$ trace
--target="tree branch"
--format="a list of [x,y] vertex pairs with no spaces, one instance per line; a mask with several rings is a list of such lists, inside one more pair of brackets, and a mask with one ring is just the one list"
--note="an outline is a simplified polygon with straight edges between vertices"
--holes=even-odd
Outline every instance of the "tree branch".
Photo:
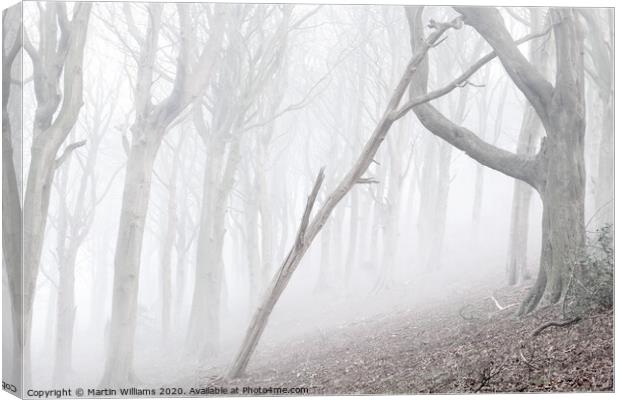
[[[443,87],[424,95],[412,98],[407,102],[396,112],[395,117],[396,119],[400,118],[414,107],[421,104],[428,102],[449,93],[456,88],[460,86],[465,82],[481,68],[496,57],[498,55],[493,51],[484,56],[471,66],[459,76]],[[548,26],[544,31],[527,35],[515,42],[516,46],[540,37],[547,35],[550,31],[552,27]]]
[[522,54],[518,49],[510,34],[504,24],[501,16],[496,8],[488,7],[454,7],[456,11],[463,15],[465,23],[473,27],[491,46],[497,54],[507,72],[516,85],[532,105],[543,121],[547,119],[548,112],[547,107],[553,92],[553,87]]
[[[484,141],[469,130],[456,124],[449,120],[429,103],[424,103],[414,107],[413,110],[420,121],[430,132],[446,141],[461,150],[480,163],[505,174],[528,183],[536,188],[537,183],[534,171],[535,159],[530,157],[518,155],[494,146]],[[411,42],[414,52],[418,51],[418,47],[424,43],[420,12],[413,16],[408,9],[408,18],[410,26]],[[425,96],[428,83],[428,61],[426,58],[412,82],[412,94]],[[487,55],[483,60],[491,55]]]
[[55,169],[58,169],[70,155],[73,151],[74,150],[86,144],[86,140],[82,140],[71,144],[66,147],[65,148],[61,156],[55,160]]

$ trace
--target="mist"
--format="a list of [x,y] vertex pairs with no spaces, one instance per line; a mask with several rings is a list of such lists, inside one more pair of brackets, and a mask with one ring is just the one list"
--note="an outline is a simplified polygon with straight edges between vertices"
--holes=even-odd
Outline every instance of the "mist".
[[[200,386],[222,377],[277,383],[293,364],[300,382],[316,388],[323,381],[304,372],[320,359],[315,351],[348,340],[356,352],[355,336],[372,338],[377,326],[391,326],[402,320],[429,327],[411,335],[416,341],[433,333],[432,319],[447,315],[467,327],[471,307],[515,322],[541,304],[557,304],[553,274],[549,271],[547,288],[536,279],[542,265],[561,256],[546,253],[549,232],[566,231],[566,242],[552,242],[565,254],[582,247],[589,231],[613,222],[613,122],[611,78],[613,51],[596,47],[602,40],[613,43],[613,11],[606,9],[559,10],[519,8],[497,8],[497,19],[513,40],[533,36],[518,46],[516,67],[510,64],[517,45],[488,41],[494,27],[477,26],[477,8],[319,5],[117,3],[23,3],[23,45],[13,65],[13,78],[23,82],[23,92],[13,84],[8,101],[9,110],[18,110],[22,92],[23,116],[10,115],[11,137],[19,200],[24,214],[24,279],[33,281],[31,312],[25,304],[25,387],[121,387]],[[580,73],[583,87],[581,121],[559,120],[543,84],[520,81],[519,67],[559,92],[564,74]],[[498,55],[442,95],[398,113],[407,102],[447,86],[492,50]],[[556,62],[577,43],[587,50],[582,65],[575,61],[569,73]],[[581,25],[583,39],[566,36],[550,22],[563,16]],[[570,199],[549,188],[555,176],[581,185]],[[580,148],[574,152],[552,132],[573,125]],[[551,165],[564,165],[564,170],[521,170],[546,151]],[[390,381],[379,389],[358,388],[359,393],[413,392]],[[14,358],[16,334],[3,335],[4,359]],[[566,209],[563,229],[543,217]],[[265,324],[243,360],[243,344],[252,343],[251,329]],[[457,127],[443,131],[435,112]],[[416,370],[425,379],[435,379],[436,371]],[[27,235],[40,231],[40,244]],[[569,278],[561,278],[563,297]],[[566,107],[567,119],[579,114]],[[5,308],[14,303],[4,292]],[[467,131],[485,143],[470,141]],[[333,200],[333,209],[320,213]]]

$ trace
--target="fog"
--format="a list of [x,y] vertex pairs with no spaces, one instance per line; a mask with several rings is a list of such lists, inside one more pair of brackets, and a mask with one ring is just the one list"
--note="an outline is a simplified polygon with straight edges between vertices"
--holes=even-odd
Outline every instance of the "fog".
[[[270,296],[270,283],[294,245],[308,197],[321,167],[325,174],[314,208],[314,216],[353,166],[377,127],[412,55],[409,23],[403,6],[373,6],[225,4],[94,3],[87,19],[82,68],[67,70],[79,55],[71,41],[63,69],[56,78],[61,104],[53,107],[51,130],[64,120],[68,74],[83,74],[82,106],[52,159],[56,159],[34,291],[29,364],[31,387],[179,384],[199,384],[226,372],[238,352],[255,310]],[[511,262],[518,258],[517,284],[531,286],[540,266],[543,204],[533,188],[518,223],[525,227],[524,246],[511,252],[515,178],[485,166],[429,131],[411,111],[394,122],[367,169],[333,209],[278,299],[248,366],[269,364],[265,350],[322,336],[327,342],[346,326],[404,312],[434,310],[444,304],[464,304],[472,291],[490,296],[509,285]],[[491,145],[517,154],[528,101],[497,58],[447,94],[431,101],[438,111]],[[38,51],[43,66],[56,45],[44,42],[57,39],[61,58],[63,15],[74,22],[80,18],[76,3],[23,3],[24,42],[33,48],[16,56],[23,62],[23,120],[11,117],[13,149],[22,200],[32,171],[33,135],[46,135],[36,128],[46,97],[32,55]],[[446,30],[445,40],[428,49],[428,92],[443,87],[493,49],[471,25]],[[605,115],[601,115],[601,93],[591,77],[586,80],[585,221],[600,209],[599,160]],[[548,26],[547,10],[501,9],[501,16],[510,35],[516,40]],[[555,75],[555,51],[550,34],[522,44],[518,49],[530,60],[544,47],[547,67],[536,65],[552,83]],[[434,32],[428,21],[449,22],[461,15],[450,7],[426,7],[422,16],[426,36]],[[608,35],[606,10],[587,10],[602,24],[602,35]],[[538,150],[544,133],[540,127],[530,138],[531,154]],[[19,86],[13,86],[8,104],[19,104]],[[12,337],[4,335],[4,355],[11,354]],[[585,68],[596,66],[588,55]]]

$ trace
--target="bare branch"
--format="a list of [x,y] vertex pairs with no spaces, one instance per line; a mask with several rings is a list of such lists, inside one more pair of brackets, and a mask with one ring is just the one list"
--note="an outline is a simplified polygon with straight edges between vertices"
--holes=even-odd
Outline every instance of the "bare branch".
[[71,144],[66,147],[65,148],[61,156],[55,160],[55,169],[58,169],[70,155],[73,151],[74,150],[86,144],[86,140],[82,140]]
[[547,107],[553,91],[553,86],[544,77],[523,55],[519,50],[504,24],[500,14],[496,8],[488,7],[455,7],[455,10],[463,15],[465,19],[465,23],[475,28],[478,32],[491,46],[497,54],[507,72],[520,90],[530,102],[540,117],[544,119],[548,113]]

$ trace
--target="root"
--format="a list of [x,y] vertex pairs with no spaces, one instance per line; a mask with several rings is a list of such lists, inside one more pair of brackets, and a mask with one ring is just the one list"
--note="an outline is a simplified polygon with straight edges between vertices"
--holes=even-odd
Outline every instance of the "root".
[[519,309],[518,314],[520,316],[524,316],[530,313],[536,308],[540,301],[542,297],[545,290],[546,284],[546,274],[541,279],[540,275],[539,277],[534,285],[529,291],[522,303]]
[[569,320],[559,321],[553,321],[543,324],[537,328],[532,332],[530,336],[534,337],[538,335],[543,331],[548,328],[553,326],[560,327],[571,325],[577,322],[581,319],[580,317],[576,317]]

